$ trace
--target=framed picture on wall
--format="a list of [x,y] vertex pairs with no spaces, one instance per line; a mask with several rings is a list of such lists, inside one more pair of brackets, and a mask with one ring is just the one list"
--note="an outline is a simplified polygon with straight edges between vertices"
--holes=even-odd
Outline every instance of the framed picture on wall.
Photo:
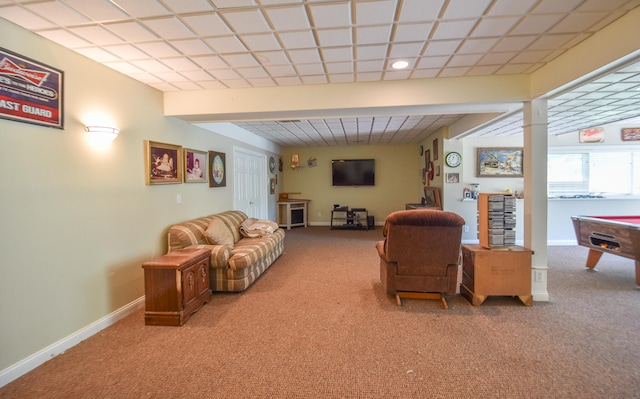
[[226,158],[225,153],[213,151],[209,151],[209,187],[222,187],[226,186]]
[[146,140],[145,143],[145,161],[146,183],[148,185],[182,183],[183,169],[182,157],[183,151],[181,146],[170,144],[162,143]]
[[425,205],[430,206],[437,207],[441,207],[441,205],[439,193],[439,189],[435,187],[426,186],[424,187],[425,201]]
[[184,181],[188,183],[196,182],[201,183],[208,181],[208,164],[207,159],[208,155],[207,152],[190,149],[184,149],[184,161],[185,165]]
[[476,177],[523,177],[523,151],[522,147],[514,147],[512,148],[477,148],[477,160]]

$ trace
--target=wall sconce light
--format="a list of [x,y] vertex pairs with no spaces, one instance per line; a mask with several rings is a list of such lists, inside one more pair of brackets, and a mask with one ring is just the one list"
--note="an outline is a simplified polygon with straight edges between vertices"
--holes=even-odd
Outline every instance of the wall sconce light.
[[119,128],[100,126],[86,126],[86,130],[90,136],[94,137],[101,140],[107,141],[111,141],[115,139],[119,134]]

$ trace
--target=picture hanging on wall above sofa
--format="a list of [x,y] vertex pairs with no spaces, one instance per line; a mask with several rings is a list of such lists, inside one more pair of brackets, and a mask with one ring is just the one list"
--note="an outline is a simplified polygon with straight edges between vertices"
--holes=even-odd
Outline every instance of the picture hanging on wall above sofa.
[[184,149],[184,164],[185,162],[184,171],[185,169],[184,180],[185,183],[204,183],[208,182],[208,163],[207,158],[209,154],[205,151],[201,151],[190,149]]
[[226,172],[225,157],[225,153],[213,151],[209,151],[209,187],[222,187],[226,186]]
[[182,147],[177,145],[162,143],[146,140],[145,144],[146,185],[169,184],[182,183],[183,169],[182,156],[183,152]]

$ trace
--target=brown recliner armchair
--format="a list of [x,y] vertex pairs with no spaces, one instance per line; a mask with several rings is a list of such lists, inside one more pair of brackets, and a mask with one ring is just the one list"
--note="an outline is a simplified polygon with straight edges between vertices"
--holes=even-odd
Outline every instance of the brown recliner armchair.
[[380,275],[383,288],[387,294],[396,296],[398,305],[402,304],[400,298],[441,299],[443,308],[447,309],[445,295],[452,295],[456,293],[462,233],[462,227],[465,223],[463,218],[452,212],[424,209],[426,210],[410,210],[393,212],[386,219],[383,231],[385,240],[377,242],[376,246],[380,259]]

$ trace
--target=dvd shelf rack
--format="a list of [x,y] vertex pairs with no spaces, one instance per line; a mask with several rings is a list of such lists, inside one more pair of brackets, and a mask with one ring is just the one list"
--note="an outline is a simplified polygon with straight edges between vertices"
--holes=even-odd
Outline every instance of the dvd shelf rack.
[[516,237],[516,199],[513,194],[505,193],[480,193],[478,196],[478,235],[481,247],[492,248],[514,246]]

